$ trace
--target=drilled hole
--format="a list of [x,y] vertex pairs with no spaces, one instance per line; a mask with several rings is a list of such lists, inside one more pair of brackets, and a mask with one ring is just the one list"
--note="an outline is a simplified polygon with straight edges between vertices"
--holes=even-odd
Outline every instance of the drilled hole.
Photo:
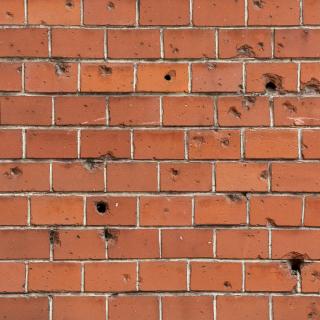
[[268,82],[267,82],[265,86],[266,90],[271,91],[276,91],[277,87],[276,84],[270,81]]
[[96,203],[96,208],[97,212],[101,214],[105,214],[107,212],[108,208],[108,207],[107,203],[103,201],[100,201]]
[[171,81],[172,79],[172,78],[170,74],[166,74],[164,77],[165,80],[167,81]]

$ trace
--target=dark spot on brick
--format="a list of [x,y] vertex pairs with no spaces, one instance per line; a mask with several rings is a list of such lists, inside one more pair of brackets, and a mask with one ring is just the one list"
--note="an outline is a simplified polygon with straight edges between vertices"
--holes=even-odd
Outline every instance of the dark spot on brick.
[[106,241],[115,240],[117,239],[117,233],[113,231],[109,231],[108,229],[104,229],[104,237]]
[[99,201],[95,203],[96,210],[98,213],[103,215],[104,214],[108,212],[109,210],[109,208],[108,203],[107,203],[104,201]]
[[267,170],[263,170],[260,174],[260,177],[263,179],[267,179],[268,177],[268,171]]
[[233,287],[232,286],[230,282],[228,281],[224,281],[224,287],[229,288]]
[[179,175],[179,171],[177,169],[171,168],[171,172],[173,176],[178,176]]
[[100,166],[100,162],[95,161],[91,159],[87,159],[83,164],[84,167],[88,170],[93,170],[99,167]]
[[176,77],[176,72],[175,70],[171,70],[166,74],[165,74],[164,78],[166,81],[170,81],[174,78]]
[[268,217],[266,218],[267,222],[267,225],[274,227],[277,226],[277,225],[273,219]]
[[281,76],[274,74],[268,73],[263,75],[265,79],[265,88],[267,92],[273,92],[277,91],[282,92],[283,90],[283,86],[282,81],[283,83],[283,79]]
[[246,44],[241,45],[238,49],[237,47],[237,50],[238,56],[247,57],[254,57],[256,55],[253,49],[250,45]]
[[55,71],[56,75],[61,76],[67,73],[68,73],[69,67],[67,64],[63,63],[59,63],[55,64]]
[[229,108],[228,113],[229,113],[235,117],[240,119],[241,117],[241,112],[238,111],[236,107],[233,106]]
[[108,67],[104,65],[100,65],[102,66],[99,66],[99,73],[103,76],[107,76],[112,74],[112,68]]
[[12,167],[14,168],[10,168],[9,171],[4,172],[4,175],[10,179],[14,177],[16,177],[22,175],[23,172],[22,171],[19,167]]
[[227,197],[230,201],[235,202],[241,202],[242,200],[242,199],[241,195],[235,194],[228,194]]
[[289,259],[288,258],[288,263],[292,274],[295,275],[301,274],[301,269],[304,263],[304,259],[303,255],[298,255]]
[[72,8],[74,7],[74,4],[72,0],[67,0],[65,4],[67,8],[71,9]]
[[254,7],[255,6],[259,8],[263,8],[264,4],[264,1],[262,0],[253,0]]
[[222,146],[226,147],[230,145],[230,140],[226,137],[224,137],[220,139],[220,142]]
[[7,10],[6,14],[8,17],[13,18],[14,16],[14,14],[8,11]]
[[115,4],[113,2],[109,1],[107,4],[107,9],[111,11],[111,10],[115,9]]
[[59,232],[56,230],[50,230],[49,237],[50,242],[52,245],[57,244],[57,245],[61,245],[61,242],[59,236]]
[[284,105],[288,111],[292,113],[296,113],[297,111],[296,105],[295,107],[292,103],[288,102],[290,101],[286,101],[283,103],[283,107]]
[[320,93],[320,81],[317,79],[312,77],[310,80],[305,83],[302,83],[301,88],[304,92],[305,93]]

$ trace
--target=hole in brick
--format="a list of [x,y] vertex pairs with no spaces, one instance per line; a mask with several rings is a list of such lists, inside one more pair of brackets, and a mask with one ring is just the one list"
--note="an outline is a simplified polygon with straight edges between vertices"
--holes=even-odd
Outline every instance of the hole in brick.
[[69,7],[69,9],[74,7],[73,1],[69,0],[67,0],[65,4],[68,9]]
[[50,230],[49,237],[50,242],[52,245],[56,244],[60,245],[61,243],[59,236],[59,232],[56,230]]
[[304,260],[299,258],[291,258],[293,259],[289,259],[288,262],[291,269],[291,273],[295,275],[300,274],[301,272],[301,268],[304,263]]
[[269,74],[264,74],[265,80],[265,88],[267,92],[283,91],[282,88],[282,80],[283,80],[281,76],[274,74],[273,74],[267,73]]
[[220,142],[222,146],[227,147],[230,145],[230,140],[227,138],[225,137],[221,139]]
[[224,287],[229,288],[233,287],[232,286],[230,282],[228,281],[224,281]]
[[173,176],[178,176],[179,172],[177,169],[171,168],[171,172]]
[[229,113],[235,117],[240,119],[241,118],[241,114],[237,109],[236,107],[232,106],[231,108],[230,106],[228,113]]
[[107,203],[104,201],[97,201],[99,202],[95,202],[97,203],[95,204],[97,212],[101,214],[106,214],[104,213],[108,212],[109,208]]
[[238,48],[237,47],[238,56],[250,57],[254,57],[256,55],[253,49],[250,45],[246,44],[243,45]]
[[61,76],[68,72],[68,68],[69,68],[67,64],[63,63],[57,63],[55,66],[55,71],[56,75]]
[[260,175],[261,179],[267,179],[268,177],[268,171],[267,170],[263,170]]
[[320,93],[320,81],[317,79],[312,77],[308,82],[302,84],[301,89],[306,93]]
[[10,179],[14,177],[16,177],[22,175],[23,172],[22,171],[19,167],[12,167],[14,168],[10,168],[9,171],[4,172],[4,175],[8,177]]
[[112,74],[112,68],[108,67],[104,65],[100,65],[102,66],[99,66],[99,71],[102,76],[107,76]]
[[236,194],[228,194],[227,197],[233,202],[241,202],[242,198],[240,195]]
[[277,88],[276,84],[272,83],[274,82],[268,81],[270,82],[266,83],[265,87],[267,91],[276,91]]
[[170,71],[166,74],[165,74],[164,78],[166,81],[170,81],[176,76],[176,72],[173,70]]
[[113,2],[109,1],[107,5],[107,9],[111,11],[111,10],[115,9],[115,4]]
[[107,229],[105,229],[104,232],[104,236],[106,241],[111,240],[113,240],[117,238],[116,234],[112,232],[111,232]]
[[170,74],[166,74],[164,78],[166,79],[164,80],[171,81],[171,75]]
[[254,7],[255,6],[259,8],[263,8],[264,4],[264,1],[262,0],[253,0]]

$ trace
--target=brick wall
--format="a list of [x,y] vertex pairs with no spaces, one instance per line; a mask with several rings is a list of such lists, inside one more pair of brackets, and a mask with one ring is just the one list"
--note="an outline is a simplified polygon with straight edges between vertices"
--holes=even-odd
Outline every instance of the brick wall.
[[319,319],[320,315],[320,161],[320,0],[0,0],[0,320],[130,320],[256,320]]

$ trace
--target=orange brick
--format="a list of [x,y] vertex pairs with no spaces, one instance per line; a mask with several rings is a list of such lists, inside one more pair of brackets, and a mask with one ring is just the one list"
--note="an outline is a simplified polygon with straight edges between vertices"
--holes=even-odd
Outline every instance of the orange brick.
[[319,82],[320,74],[320,66],[316,63],[302,63],[301,66],[300,77],[300,81],[301,91],[304,93],[315,94],[319,92],[320,92],[320,86]]
[[0,292],[10,293],[19,292],[24,292],[25,282],[25,264],[23,263],[0,263]]
[[22,156],[22,131],[20,130],[0,130],[0,157],[5,159],[16,158],[21,158]]
[[304,222],[305,227],[306,226],[320,226],[320,217],[318,213],[320,208],[320,197],[316,196],[308,196],[310,197],[306,197],[305,202]]
[[192,65],[192,92],[242,92],[242,65],[239,63],[198,63]]
[[96,64],[83,63],[81,66],[81,92],[131,92],[133,89],[133,66],[129,64],[107,64],[103,63],[99,64],[95,63]]
[[26,197],[6,197],[2,196],[1,198],[0,196],[0,213],[1,211],[0,220],[0,225],[11,225],[9,226],[16,225],[20,225],[22,226],[27,224],[28,206]]
[[319,277],[320,273],[320,264],[316,262],[314,263],[305,263],[302,265],[301,278],[301,282],[302,292],[313,293],[318,293],[320,289],[320,281]]
[[231,263],[223,262],[225,263],[207,262],[191,262],[191,290],[196,291],[232,291],[236,292],[241,290],[242,280],[242,268],[240,263]]
[[318,130],[305,130],[303,131],[302,132],[302,155],[304,159],[319,159],[320,157],[320,151],[319,153],[320,145],[319,139],[320,135],[320,131]]
[[131,58],[135,59],[140,58],[154,58],[160,58],[160,34],[159,30],[141,29],[131,30],[108,30],[108,58]]
[[189,79],[188,72],[188,68],[187,64],[168,64],[170,63],[154,64],[149,63],[147,64],[139,64],[137,72],[137,92],[188,92],[188,83]]
[[24,22],[24,1],[22,0],[2,0],[0,6],[0,24],[23,24]]
[[0,62],[0,72],[1,76],[0,81],[0,91],[11,91],[16,92],[21,91],[22,87],[22,65],[19,63],[10,63]]
[[319,12],[320,8],[320,3],[316,0],[304,0],[303,3],[303,23],[305,24],[318,25],[320,22],[320,21],[319,17],[317,13]]

